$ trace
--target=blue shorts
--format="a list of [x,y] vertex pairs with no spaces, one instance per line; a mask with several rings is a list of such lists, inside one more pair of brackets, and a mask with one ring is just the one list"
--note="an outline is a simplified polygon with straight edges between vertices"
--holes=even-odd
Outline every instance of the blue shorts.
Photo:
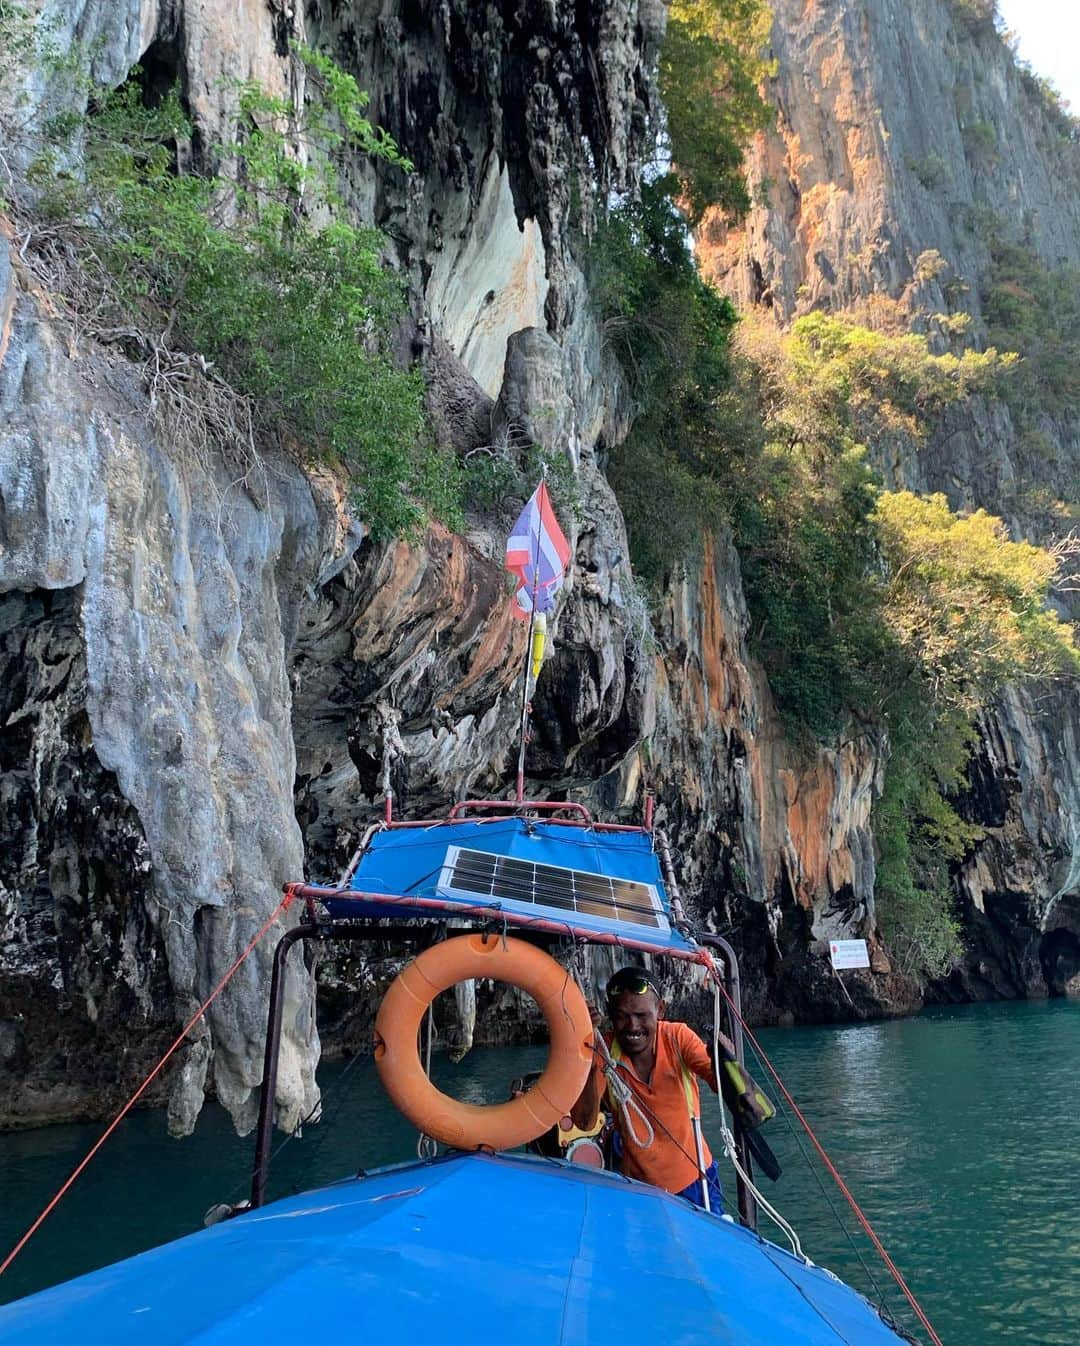
[[[705,1170],[705,1180],[708,1189],[711,1213],[719,1215],[723,1213],[723,1193],[714,1159]],[[676,1195],[686,1199],[699,1208],[704,1208],[701,1179],[697,1179]]]

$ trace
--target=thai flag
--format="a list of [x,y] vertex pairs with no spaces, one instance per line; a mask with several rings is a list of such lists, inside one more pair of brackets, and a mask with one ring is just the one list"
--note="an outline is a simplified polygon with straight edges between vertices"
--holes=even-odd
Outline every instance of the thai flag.
[[519,515],[507,543],[506,566],[519,580],[514,596],[515,614],[527,618],[533,608],[534,593],[536,612],[545,613],[552,609],[555,596],[562,584],[570,554],[570,548],[556,518],[545,482],[542,481]]

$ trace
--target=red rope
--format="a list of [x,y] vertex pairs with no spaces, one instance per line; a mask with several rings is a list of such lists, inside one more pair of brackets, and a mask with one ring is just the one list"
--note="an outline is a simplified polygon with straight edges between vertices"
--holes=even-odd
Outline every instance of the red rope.
[[289,884],[281,900],[161,1058],[116,1115],[99,1138],[0,1265],[0,1277],[4,1274],[25,1246],[66,1194],[161,1070],[267,932],[271,926],[294,899],[298,885]]
[[717,977],[718,984],[733,1013],[771,1075],[777,1086],[810,1139],[826,1167],[889,1271],[900,1288],[935,1346],[942,1346],[941,1340],[906,1281],[858,1204],[835,1165],[817,1138],[812,1128],[734,1003],[721,979]]

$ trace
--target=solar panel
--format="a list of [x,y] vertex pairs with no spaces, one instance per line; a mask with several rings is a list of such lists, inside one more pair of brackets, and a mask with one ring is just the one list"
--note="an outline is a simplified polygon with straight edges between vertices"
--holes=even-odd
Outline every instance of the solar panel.
[[517,904],[665,930],[670,928],[656,887],[645,883],[453,846],[447,848],[437,890],[443,896],[471,895],[489,900],[493,898]]

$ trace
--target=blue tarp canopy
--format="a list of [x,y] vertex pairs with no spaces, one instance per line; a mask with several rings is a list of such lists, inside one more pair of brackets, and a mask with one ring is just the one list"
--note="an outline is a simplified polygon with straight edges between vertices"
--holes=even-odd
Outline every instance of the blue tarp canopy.
[[856,1291],[757,1236],[661,1191],[612,1175],[531,1157],[460,1155],[426,1164],[402,1166],[277,1203],[0,1309],[0,1338],[6,1346],[37,1346],[46,1341],[104,1346],[137,1341],[162,1346],[258,1346],[281,1342],[370,1343],[380,1346],[601,1346],[621,1343],[682,1346],[898,1346],[901,1340]]
[[670,904],[650,835],[643,831],[616,832],[516,818],[438,823],[428,828],[390,829],[374,834],[349,883],[358,896],[323,899],[334,918],[403,916],[414,917],[423,909],[403,903],[392,907],[363,899],[362,894],[412,899],[437,899],[450,907],[510,914],[533,921],[554,922],[576,932],[612,936],[656,949],[658,953],[692,953],[696,946],[672,927]]

